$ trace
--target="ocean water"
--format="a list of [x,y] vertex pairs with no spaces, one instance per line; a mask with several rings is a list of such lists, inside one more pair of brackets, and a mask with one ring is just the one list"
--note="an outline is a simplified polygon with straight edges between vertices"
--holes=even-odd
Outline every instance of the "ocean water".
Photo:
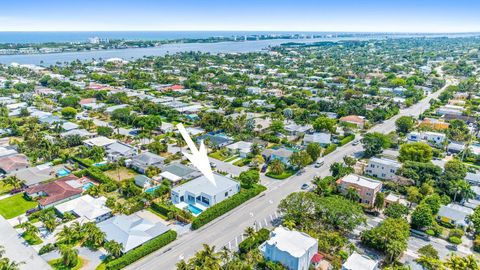
[[308,36],[315,35],[322,35],[331,34],[333,33],[321,32],[271,32],[235,31],[103,31],[95,32],[84,31],[80,32],[0,32],[0,43],[35,43],[58,42],[86,42],[91,37],[98,37],[102,39],[114,39],[137,40],[156,40],[191,39],[202,39],[212,37],[227,37],[251,35],[262,35],[275,34],[279,35],[290,34],[299,34]]
[[249,32],[209,31],[205,32],[185,31],[173,31],[151,32],[146,31],[142,32],[0,32],[0,43],[34,43],[57,42],[82,42],[87,41],[89,37],[98,37],[104,39],[147,40],[169,40],[185,38],[190,38],[229,37],[236,36],[240,38],[245,35],[299,34],[308,37],[318,35],[352,34],[347,37],[331,37],[296,39],[279,39],[209,43],[176,43],[166,44],[159,47],[91,51],[39,54],[0,55],[0,64],[16,63],[23,64],[33,64],[46,66],[79,60],[84,61],[100,60],[117,57],[127,60],[137,59],[146,56],[161,56],[169,54],[192,51],[216,54],[221,53],[240,53],[257,52],[272,46],[276,46],[288,42],[302,42],[307,43],[323,41],[358,40],[394,38],[427,36],[432,37],[444,36],[449,37],[459,37],[477,35],[479,33],[465,34],[402,34],[380,33],[345,33],[317,32]]

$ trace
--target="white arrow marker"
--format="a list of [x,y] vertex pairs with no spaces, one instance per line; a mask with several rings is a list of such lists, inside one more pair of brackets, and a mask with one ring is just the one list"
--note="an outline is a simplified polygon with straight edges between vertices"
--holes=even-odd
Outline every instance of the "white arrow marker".
[[190,136],[181,122],[177,126],[180,133],[184,139],[190,149],[191,154],[183,152],[183,153],[188,159],[215,187],[216,183],[210,164],[207,154],[207,150],[202,140],[201,142],[199,150],[196,147]]

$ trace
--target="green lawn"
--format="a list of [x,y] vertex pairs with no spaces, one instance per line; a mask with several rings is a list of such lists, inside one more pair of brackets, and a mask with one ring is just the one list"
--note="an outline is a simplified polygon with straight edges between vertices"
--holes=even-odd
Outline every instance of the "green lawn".
[[239,157],[239,155],[236,155],[232,156],[224,160],[225,162],[229,162],[234,160]]
[[209,154],[209,156],[216,159],[221,161],[225,161],[229,157],[228,153],[226,156],[223,155],[221,151],[215,151],[217,152],[213,152]]
[[0,213],[4,218],[9,219],[13,218],[25,213],[28,210],[37,206],[38,203],[35,201],[30,201],[25,199],[22,193],[16,195],[0,200]]
[[26,241],[29,245],[37,245],[43,243],[43,240],[39,237],[36,235],[23,233],[22,236]]
[[282,180],[287,178],[291,176],[296,172],[292,170],[285,170],[282,174],[278,175],[273,173],[270,171],[268,171],[265,175],[271,178]]
[[242,167],[246,165],[250,164],[251,160],[250,158],[245,158],[241,159],[233,163],[233,165],[237,166]]
[[72,268],[64,266],[62,260],[62,258],[60,258],[48,261],[48,264],[55,270],[77,270],[82,268],[85,263],[85,261],[82,257],[78,257],[78,262],[76,266]]

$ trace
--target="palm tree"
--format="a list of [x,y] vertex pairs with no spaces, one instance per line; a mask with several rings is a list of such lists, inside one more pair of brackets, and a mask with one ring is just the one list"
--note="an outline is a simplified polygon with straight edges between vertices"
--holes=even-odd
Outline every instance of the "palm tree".
[[15,174],[4,179],[4,182],[9,185],[10,185],[14,188],[12,189],[18,189],[25,185],[25,181],[23,180],[18,179]]
[[20,225],[20,228],[24,229],[24,232],[27,234],[34,235],[36,236],[39,232],[39,231],[38,227],[35,226],[29,222],[25,222]]
[[62,257],[63,265],[67,267],[75,267],[78,263],[78,250],[72,247],[73,246],[63,245],[65,246],[61,246],[59,251]]
[[56,227],[58,224],[56,220],[56,218],[52,213],[48,213],[43,215],[39,218],[41,222],[42,222],[44,226],[48,231],[53,232]]
[[444,264],[448,269],[463,270],[474,270],[479,269],[479,266],[477,261],[473,255],[469,255],[465,257],[458,256],[458,255],[453,254],[448,258],[447,258]]
[[110,256],[114,258],[117,258],[121,256],[123,249],[123,244],[121,243],[119,243],[113,240],[109,241],[107,241],[104,246],[105,249],[109,255]]
[[180,260],[180,261],[176,263],[176,269],[179,270],[188,270],[190,269],[188,264],[184,261],[186,260],[181,259],[183,260]]
[[220,259],[221,259],[223,264],[225,265],[226,264],[230,261],[231,257],[231,251],[225,246],[224,246],[219,253]]
[[75,235],[75,234],[79,232],[72,229],[73,226],[71,227],[64,226],[61,231],[60,231],[56,234],[57,242],[59,243],[68,244],[72,244],[74,243],[76,238]]
[[295,228],[296,224],[295,221],[294,221],[290,219],[287,219],[283,221],[283,225],[288,228],[291,229]]
[[254,228],[250,226],[248,227],[246,227],[244,231],[247,237],[251,237],[255,235],[255,233],[256,233]]
[[12,261],[8,258],[2,258],[0,261],[0,269],[3,270],[18,270],[20,269],[20,265],[25,264],[25,262],[18,262]]
[[279,160],[278,159],[274,159],[270,164],[270,169],[274,174],[279,175],[283,173],[285,169],[285,167],[283,163]]
[[203,250],[200,251],[195,254],[194,258],[192,258],[192,262],[195,267],[200,267],[197,269],[206,269],[217,270],[221,268],[220,264],[220,260],[219,256],[215,252],[215,246],[210,247],[209,245],[205,244],[203,244]]
[[349,187],[345,196],[348,199],[352,201],[357,202],[360,200],[360,196],[355,188],[351,187]]

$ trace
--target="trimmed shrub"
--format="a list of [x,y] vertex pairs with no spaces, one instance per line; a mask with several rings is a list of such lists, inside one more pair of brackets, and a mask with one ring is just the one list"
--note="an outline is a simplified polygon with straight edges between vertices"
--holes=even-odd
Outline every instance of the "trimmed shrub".
[[175,240],[177,236],[176,232],[170,229],[169,231],[155,238],[132,250],[126,253],[119,258],[111,261],[106,264],[106,269],[121,269],[129,265],[155,251],[165,246]]
[[239,252],[242,253],[247,253],[247,252],[256,248],[262,243],[269,239],[270,232],[267,228],[263,228],[256,232],[254,236],[249,237],[242,241],[239,245]]
[[256,196],[262,192],[266,190],[266,187],[259,185],[255,185],[248,189],[243,189],[237,194],[217,204],[212,206],[201,213],[192,223],[192,229],[195,230],[203,226],[216,218],[221,216],[231,210],[242,204],[248,200]]
[[168,220],[175,219],[181,222],[187,223],[191,222],[191,221],[193,217],[190,213],[182,210],[172,205],[167,205],[160,202],[155,202],[151,204],[151,209],[166,217],[167,217]]
[[331,153],[336,150],[337,146],[336,144],[332,144],[328,145],[326,149],[324,151],[323,156],[325,156]]
[[435,236],[435,231],[432,229],[428,229],[424,232],[428,235],[431,236]]
[[462,240],[459,238],[455,236],[452,236],[448,238],[448,241],[453,244],[458,245],[462,243]]
[[342,139],[340,140],[339,145],[342,146],[354,140],[355,139],[355,135],[353,134],[349,134],[351,135],[346,136]]

